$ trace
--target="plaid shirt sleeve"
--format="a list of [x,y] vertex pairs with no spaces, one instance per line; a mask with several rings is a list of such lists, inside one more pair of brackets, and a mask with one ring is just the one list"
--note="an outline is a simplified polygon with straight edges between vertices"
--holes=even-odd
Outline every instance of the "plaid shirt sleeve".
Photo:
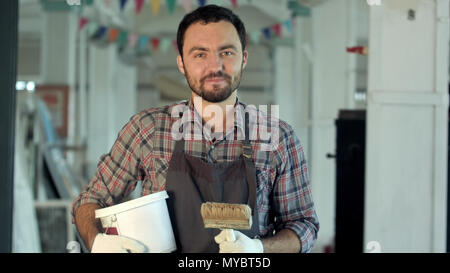
[[103,207],[110,206],[119,202],[131,193],[136,186],[137,182],[142,179],[140,147],[141,142],[140,123],[140,118],[139,114],[132,117],[129,122],[125,125],[119,133],[115,142],[109,153],[102,156],[98,164],[96,173],[87,186],[74,201],[72,207],[72,216],[80,205],[88,203],[96,203]]
[[310,252],[316,239],[319,228],[318,218],[315,211],[312,196],[307,166],[302,146],[294,131],[293,131],[288,124],[289,130],[278,147],[277,152],[281,162],[275,182],[273,190],[273,201],[276,220],[276,230],[289,229],[295,232],[299,238],[302,246],[301,251],[302,253]]

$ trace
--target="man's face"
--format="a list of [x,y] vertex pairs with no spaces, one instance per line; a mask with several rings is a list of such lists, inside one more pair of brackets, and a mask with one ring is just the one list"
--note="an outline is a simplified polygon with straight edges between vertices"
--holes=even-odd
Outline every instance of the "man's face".
[[218,21],[220,22],[204,24],[203,22],[197,22],[189,26],[185,33],[183,49],[183,60],[180,55],[177,58],[178,69],[185,75],[190,87],[194,92],[205,100],[211,102],[220,102],[228,98],[231,94],[239,86],[243,68],[246,66],[247,58],[247,51],[242,52],[242,46],[237,32],[235,28],[230,22],[224,21]]

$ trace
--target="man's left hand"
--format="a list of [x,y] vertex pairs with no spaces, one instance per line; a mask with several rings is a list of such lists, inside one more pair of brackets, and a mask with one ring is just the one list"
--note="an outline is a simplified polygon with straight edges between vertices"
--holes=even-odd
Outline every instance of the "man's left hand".
[[263,253],[264,251],[263,243],[258,239],[252,239],[248,237],[239,231],[231,230],[231,232],[234,232],[235,237],[235,241],[227,241],[227,235],[224,229],[220,234],[215,237],[215,241],[219,244],[220,253]]

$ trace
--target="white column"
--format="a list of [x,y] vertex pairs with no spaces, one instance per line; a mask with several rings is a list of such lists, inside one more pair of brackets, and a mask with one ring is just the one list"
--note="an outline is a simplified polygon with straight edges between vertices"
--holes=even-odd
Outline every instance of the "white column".
[[77,22],[77,14],[67,11],[45,11],[42,17],[43,21],[41,53],[41,84],[69,85],[68,126],[68,130],[67,143],[73,144],[75,132],[75,123],[76,119],[75,110],[75,96],[74,92],[75,80],[75,73]]
[[116,103],[117,108],[115,114],[116,115],[115,122],[116,135],[122,127],[129,121],[132,115],[136,114],[137,108],[137,65],[131,65],[117,60],[116,65],[114,81],[114,95]]
[[62,11],[45,11],[42,17],[43,21],[42,44],[41,79],[43,83],[54,84],[73,84],[75,80],[75,45],[77,17],[74,13]]
[[310,35],[311,21],[310,17],[296,17],[293,29],[294,37],[294,52],[293,61],[294,59],[293,70],[294,74],[293,81],[295,100],[294,99],[296,118],[295,116],[296,126],[296,132],[304,148],[305,153],[309,163],[309,133],[310,103],[310,87],[311,85],[310,80],[312,73],[311,69],[312,67],[311,42]]
[[[346,104],[349,109],[355,109],[355,97],[357,81],[357,54],[346,54],[347,59],[346,84],[346,97],[347,101]],[[347,17],[348,19],[346,23],[347,25],[347,38],[346,46],[358,46],[357,36],[358,20],[358,9],[356,1],[359,0],[346,0]]]
[[101,47],[91,44],[89,46],[89,77],[88,112],[87,154],[88,170],[89,177],[95,173],[96,166],[101,155],[109,152],[120,130],[136,111],[136,98],[137,94],[136,73],[136,67],[123,64],[118,57],[117,45],[111,44],[106,47]]
[[94,174],[97,163],[101,155],[108,152],[114,142],[115,137],[117,133],[114,129],[113,122],[115,116],[113,110],[115,106],[112,102],[114,102],[113,95],[114,95],[113,88],[113,69],[116,61],[115,46],[109,46],[105,48],[98,47],[97,45],[89,44],[89,72],[88,115],[89,119],[88,123],[87,160],[89,168],[88,175],[91,176]]
[[[365,222],[364,237],[365,243],[376,240],[379,244],[382,252],[445,252],[446,238],[447,184],[448,85],[449,49],[449,0],[390,0],[382,2],[382,6],[371,6],[370,17],[369,73],[366,154]],[[415,19],[408,19],[408,10],[415,10]]]
[[296,112],[296,107],[298,107],[294,98],[295,94],[295,90],[293,84],[293,56],[294,56],[292,47],[288,46],[277,45],[274,49],[274,92],[275,104],[279,105],[279,117],[291,125],[296,130],[296,121],[297,117]]
[[348,89],[348,58],[346,50],[348,39],[348,10],[347,1],[343,0],[324,1],[324,3],[312,9],[311,23],[312,27],[312,47],[313,65],[312,90],[310,102],[311,112],[310,124],[311,136],[310,142],[311,148],[309,161],[312,190],[314,197],[316,209],[321,226],[315,251],[322,251],[325,245],[332,244],[334,240],[335,222],[336,176],[335,172],[336,168],[335,160],[326,158],[327,153],[335,153],[336,147],[336,131],[335,122],[340,109],[349,109]]
[[79,140],[81,144],[85,144],[87,140],[87,110],[88,112],[87,103],[87,78],[88,74],[87,67],[88,69],[87,60],[87,53],[88,49],[87,42],[87,28],[84,28],[79,34],[79,61],[78,84],[79,88],[78,93],[78,100],[79,108],[78,106],[79,116],[78,114],[79,124],[78,131],[79,136]]

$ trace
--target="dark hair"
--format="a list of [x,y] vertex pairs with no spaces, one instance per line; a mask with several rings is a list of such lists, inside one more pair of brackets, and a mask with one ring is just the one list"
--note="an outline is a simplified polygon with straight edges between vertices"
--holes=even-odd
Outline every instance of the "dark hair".
[[183,56],[184,35],[187,29],[191,24],[201,21],[207,24],[213,22],[218,22],[222,20],[228,21],[233,24],[236,29],[240,39],[242,47],[242,52],[246,47],[246,32],[245,27],[243,23],[237,15],[230,10],[226,8],[215,5],[205,5],[207,6],[200,7],[193,11],[185,15],[179,25],[177,33],[177,47],[182,58]]

